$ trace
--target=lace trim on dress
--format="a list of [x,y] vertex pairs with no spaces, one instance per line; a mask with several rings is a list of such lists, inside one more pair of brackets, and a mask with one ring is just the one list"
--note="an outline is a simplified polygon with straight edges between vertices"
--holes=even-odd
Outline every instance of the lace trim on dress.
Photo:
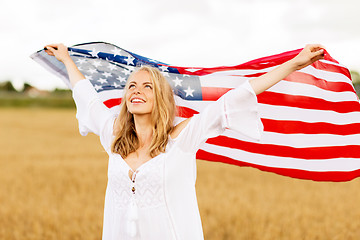
[[[162,205],[165,205],[164,189],[163,182],[163,170],[164,158],[160,156],[152,159],[134,172],[133,177],[135,181],[134,183],[127,174],[128,170],[124,171],[116,171],[117,175],[113,174],[109,175],[109,184],[114,194],[115,198],[115,206],[120,209],[127,209],[131,202],[133,198],[138,208],[155,208]],[[128,165],[126,169],[130,169]],[[122,161],[122,159],[118,159]]]

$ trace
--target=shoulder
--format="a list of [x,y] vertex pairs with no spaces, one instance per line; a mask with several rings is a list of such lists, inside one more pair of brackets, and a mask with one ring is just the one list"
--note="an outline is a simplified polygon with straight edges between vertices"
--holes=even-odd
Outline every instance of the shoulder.
[[188,124],[190,122],[191,118],[188,118],[181,122],[177,125],[175,126],[173,131],[172,131],[170,135],[172,139],[175,139]]

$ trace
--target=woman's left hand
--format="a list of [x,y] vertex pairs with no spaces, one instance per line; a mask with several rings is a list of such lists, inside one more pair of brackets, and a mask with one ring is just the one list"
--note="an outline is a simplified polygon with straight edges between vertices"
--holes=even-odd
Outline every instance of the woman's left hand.
[[311,64],[320,59],[324,59],[324,47],[319,44],[309,44],[311,45],[306,45],[304,49],[296,56],[292,59],[282,64],[276,68],[261,76],[250,80],[250,83],[254,91],[257,95],[268,89],[281,80],[285,78],[290,74],[296,70],[299,70]]
[[291,60],[290,61],[294,66],[295,70],[299,70],[319,60],[324,58],[324,48],[322,45],[318,44],[308,44],[310,45],[306,45],[304,49],[295,57]]

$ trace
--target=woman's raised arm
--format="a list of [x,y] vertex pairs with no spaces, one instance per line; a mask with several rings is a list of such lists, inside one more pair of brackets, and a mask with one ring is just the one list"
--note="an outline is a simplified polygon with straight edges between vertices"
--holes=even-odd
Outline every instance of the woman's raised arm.
[[286,77],[293,72],[301,69],[324,57],[324,47],[318,44],[311,44],[306,46],[297,56],[265,74],[259,77],[250,80],[250,83],[254,91],[257,95],[261,93],[274,85]]
[[77,82],[83,79],[85,79],[84,75],[81,73],[71,58],[68,52],[68,48],[63,44],[50,44],[45,46],[45,52],[50,55],[55,57],[64,64],[67,70],[67,71],[71,85],[72,85],[73,88]]
[[107,108],[99,98],[98,95],[91,82],[84,77],[84,76],[79,70],[69,55],[67,46],[60,44],[51,44],[45,46],[45,50],[49,55],[54,56],[65,65],[67,70],[70,81],[73,88],[73,98],[75,102],[77,111],[76,114],[79,124],[79,128],[81,135],[87,135],[88,132],[92,132],[99,136],[102,144],[105,149],[110,149],[111,137],[113,132],[114,122],[116,115]]

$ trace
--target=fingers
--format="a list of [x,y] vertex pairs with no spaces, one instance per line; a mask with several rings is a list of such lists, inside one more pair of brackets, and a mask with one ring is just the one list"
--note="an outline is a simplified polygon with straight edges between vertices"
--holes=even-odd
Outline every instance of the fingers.
[[50,55],[53,56],[55,56],[55,50],[59,49],[58,48],[58,45],[60,44],[48,44],[50,45],[46,45],[44,48],[45,52]]
[[314,56],[320,55],[325,53],[324,52],[325,47],[323,45],[319,44],[310,44],[312,45],[307,45],[309,50],[313,53],[313,57]]
[[45,46],[45,48],[50,47],[55,48],[53,49],[58,49],[60,47],[64,46],[64,44],[60,43],[56,44],[49,44]]
[[57,50],[59,45],[60,44],[48,44],[50,45],[46,45],[44,48],[44,50],[50,50],[48,49]]
[[304,49],[295,57],[294,57],[293,61],[296,70],[299,70],[321,59],[324,59],[324,55],[325,51],[324,47],[320,44],[309,44],[304,47]]
[[58,50],[60,52],[64,51],[65,48],[67,51],[67,47],[63,44],[59,43],[61,44],[49,44],[44,47],[45,52],[50,55],[52,56],[56,56],[54,55],[57,54]]
[[306,48],[313,52],[314,51],[316,51],[320,49],[325,49],[325,47],[323,45],[319,44],[308,44],[304,47]]
[[319,49],[311,53],[310,58],[314,61],[316,61],[324,58],[324,49],[322,48],[323,49]]
[[315,62],[316,61],[324,58],[325,47],[323,45],[319,44],[307,44],[304,49],[306,53],[311,60],[311,62]]
[[55,49],[49,46],[45,46],[44,49],[47,54],[51,56],[54,56],[54,53]]

